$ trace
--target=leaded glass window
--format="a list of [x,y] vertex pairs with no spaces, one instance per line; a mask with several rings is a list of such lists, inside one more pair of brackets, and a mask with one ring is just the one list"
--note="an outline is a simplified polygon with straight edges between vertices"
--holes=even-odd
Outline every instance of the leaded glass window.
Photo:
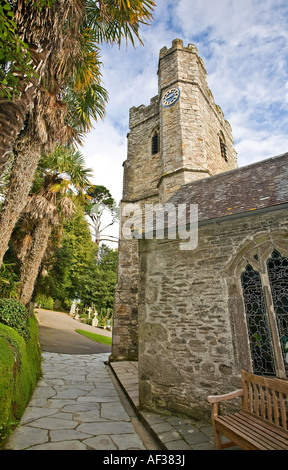
[[255,271],[251,265],[247,265],[245,272],[242,273],[241,280],[243,292],[247,323],[250,347],[254,373],[261,375],[276,375],[274,361],[272,344],[268,317],[261,280],[259,272]]
[[286,374],[288,377],[288,258],[282,257],[278,251],[274,250],[271,257],[267,262],[267,266],[274,308],[282,353]]

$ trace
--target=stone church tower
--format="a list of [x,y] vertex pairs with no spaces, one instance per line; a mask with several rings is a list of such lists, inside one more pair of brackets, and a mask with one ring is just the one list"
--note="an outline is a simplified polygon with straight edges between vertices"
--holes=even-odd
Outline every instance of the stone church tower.
[[[215,104],[213,96],[207,84],[205,67],[194,44],[183,47],[183,41],[176,39],[169,50],[165,46],[160,52],[158,74],[158,95],[151,99],[150,105],[130,108],[130,131],[128,135],[128,155],[124,165],[124,179],[122,205],[122,212],[127,203],[136,203],[141,206],[145,204],[165,204],[183,185],[237,168],[237,157],[233,145],[232,131],[219,106]],[[119,246],[118,279],[116,287],[113,326],[113,343],[111,360],[138,360],[138,292],[139,272],[138,241],[121,238]],[[121,225],[126,220],[122,216]]]

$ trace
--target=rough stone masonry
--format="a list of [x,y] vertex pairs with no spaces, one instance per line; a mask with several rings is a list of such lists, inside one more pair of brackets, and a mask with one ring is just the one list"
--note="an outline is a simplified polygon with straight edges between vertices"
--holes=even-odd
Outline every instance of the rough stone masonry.
[[[206,399],[209,394],[224,393],[238,387],[241,369],[245,368],[253,372],[255,365],[251,333],[248,328],[247,311],[250,307],[244,301],[241,276],[249,266],[259,277],[269,320],[276,375],[282,378],[286,373],[276,315],[277,311],[267,273],[267,264],[275,250],[284,262],[288,254],[287,184],[288,153],[238,170],[231,129],[207,85],[205,67],[194,45],[183,46],[183,41],[176,39],[170,49],[164,48],[160,51],[158,72],[159,86],[158,94],[149,105],[130,109],[130,132],[128,136],[128,155],[124,165],[124,184],[122,204],[122,215],[127,204],[133,203],[143,208],[147,204],[197,204],[199,220],[198,246],[194,250],[184,251],[179,249],[179,239],[143,237],[139,240],[121,237],[119,248],[118,280],[115,296],[112,360],[139,360],[139,392],[140,408],[150,410],[169,410],[197,418],[208,418],[210,411]],[[128,220],[122,216],[122,226]],[[288,276],[282,269],[282,276]]]

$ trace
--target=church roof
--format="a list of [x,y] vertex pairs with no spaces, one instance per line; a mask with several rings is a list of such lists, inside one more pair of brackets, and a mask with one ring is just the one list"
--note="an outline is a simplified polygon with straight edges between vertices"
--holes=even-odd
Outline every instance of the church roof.
[[288,203],[288,152],[278,156],[243,167],[190,183],[184,185],[169,199],[168,203],[176,205],[183,204],[198,204],[199,223],[229,216],[238,216],[245,214],[254,213],[260,210],[271,210],[278,208]]

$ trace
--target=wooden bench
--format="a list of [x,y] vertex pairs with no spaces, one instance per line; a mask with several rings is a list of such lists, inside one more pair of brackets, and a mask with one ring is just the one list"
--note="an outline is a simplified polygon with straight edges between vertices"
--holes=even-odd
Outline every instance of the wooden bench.
[[[246,371],[242,371],[242,388],[233,392],[224,395],[214,396],[208,396],[207,401],[212,404],[212,422],[216,449],[222,449],[236,445],[245,450],[288,450],[288,444],[287,417],[288,399],[288,381],[285,380],[254,375]],[[241,396],[242,406],[242,411],[228,415],[221,415],[219,406],[221,402],[237,398]],[[221,441],[221,435],[226,436],[231,441],[223,443]]]

